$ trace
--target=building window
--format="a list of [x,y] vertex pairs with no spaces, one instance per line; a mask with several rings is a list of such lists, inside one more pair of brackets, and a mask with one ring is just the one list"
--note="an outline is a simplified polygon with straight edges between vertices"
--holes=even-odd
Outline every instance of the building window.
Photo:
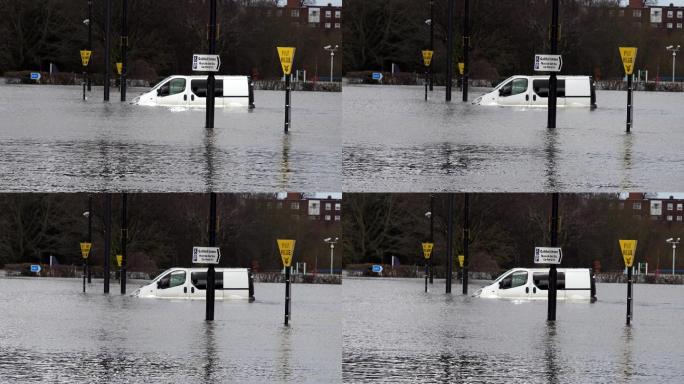
[[673,203],[668,203],[667,206],[667,210],[670,211],[674,209],[674,207]]
[[682,29],[682,23],[677,23],[677,27],[678,29]]
[[308,206],[308,214],[311,215],[320,215],[320,201],[316,200],[310,200]]
[[677,206],[677,211],[682,211],[684,208],[682,203],[678,203]]
[[309,8],[308,13],[308,19],[309,23],[319,23],[320,21],[320,9],[316,8]]
[[659,216],[662,215],[662,202],[660,201],[651,201],[650,214],[655,216]]
[[669,10],[667,13],[667,17],[669,18],[673,18],[674,14],[672,10]]
[[633,204],[633,209],[636,210],[641,210],[641,204],[640,202],[636,202],[634,203]]
[[[335,215],[335,221],[340,221],[340,215]],[[681,216],[680,217],[681,219]]]
[[339,23],[335,23],[335,29],[339,29],[341,28],[341,24]]
[[332,17],[332,12],[329,10],[328,9],[325,13],[325,18],[328,19]]
[[332,204],[330,203],[325,203],[325,209],[326,211],[330,211],[332,208]]
[[651,23],[661,23],[662,21],[662,9],[660,8],[651,8],[650,11],[651,11],[650,18]]
[[682,19],[684,15],[684,12],[682,11],[677,11],[677,17],[678,19]]
[[[340,211],[341,209],[341,204],[339,203],[335,203],[335,211]],[[681,204],[680,205],[681,207]]]
[[299,210],[299,202],[291,202],[290,205],[290,209],[293,210]]
[[296,18],[300,17],[299,16],[299,10],[297,9],[293,9],[295,10],[291,10],[291,17]]
[[337,19],[341,19],[341,11],[337,10],[336,12],[335,10],[335,18]]
[[671,221],[673,220],[673,216],[671,215],[667,215],[667,221]]
[[641,14],[641,10],[634,10],[633,13],[633,17],[638,17],[639,19],[642,15]]
[[667,27],[668,29],[672,29],[673,27],[673,23],[667,23]]
[[331,219],[331,215],[325,215],[325,221],[330,221]]
[[680,215],[677,216],[677,221],[681,222],[683,217]]
[[330,29],[331,27],[331,23],[325,23],[325,27],[326,29]]

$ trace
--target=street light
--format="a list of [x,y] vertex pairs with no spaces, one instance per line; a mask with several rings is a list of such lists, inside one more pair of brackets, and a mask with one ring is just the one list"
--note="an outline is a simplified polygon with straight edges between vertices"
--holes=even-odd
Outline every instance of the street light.
[[674,84],[675,80],[675,71],[676,55],[677,53],[680,49],[680,45],[677,45],[676,48],[672,45],[666,47],[666,51],[667,50],[672,52],[673,61],[672,68],[672,81]]
[[327,45],[323,47],[325,50],[330,52],[331,59],[330,70],[330,82],[333,82],[333,77],[334,59],[334,55],[335,53],[338,49],[338,45],[335,45],[333,48],[332,45]]
[[334,247],[338,240],[337,236],[333,240],[330,236],[329,238],[325,238],[323,241],[329,244],[330,244],[330,273],[332,276],[333,272],[333,267],[334,251]]
[[675,260],[676,246],[680,241],[680,237],[675,240],[672,238],[668,238],[665,243],[669,243],[672,244],[672,274],[674,277],[675,273]]

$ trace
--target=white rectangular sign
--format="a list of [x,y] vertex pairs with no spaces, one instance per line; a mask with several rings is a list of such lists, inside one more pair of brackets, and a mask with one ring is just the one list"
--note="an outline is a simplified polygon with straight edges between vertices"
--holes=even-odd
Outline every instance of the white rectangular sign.
[[560,247],[535,247],[534,263],[539,264],[560,264],[562,257],[562,252]]
[[549,72],[560,72],[562,67],[562,55],[558,55],[536,54],[535,57],[534,67],[534,71]]
[[218,264],[220,260],[220,248],[216,247],[193,247],[193,252],[192,263],[203,264]]
[[193,54],[192,70],[195,71],[214,72],[218,72],[220,67],[220,55],[200,54]]

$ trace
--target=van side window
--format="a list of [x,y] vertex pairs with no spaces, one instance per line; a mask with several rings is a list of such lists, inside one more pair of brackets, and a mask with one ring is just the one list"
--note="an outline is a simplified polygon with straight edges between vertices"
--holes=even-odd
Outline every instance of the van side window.
[[501,89],[500,96],[506,97],[515,95],[523,93],[527,91],[528,84],[528,80],[524,78],[519,78],[514,80],[504,85]]
[[185,283],[186,275],[185,271],[176,271],[162,277],[158,282],[158,289],[166,289],[182,285]]
[[186,80],[182,78],[177,78],[169,81],[162,85],[159,89],[159,96],[163,97],[185,92]]
[[517,287],[525,285],[527,283],[528,273],[525,271],[518,271],[509,275],[502,279],[499,285],[500,289],[508,289]]
[[[196,96],[205,98],[207,94],[207,80],[193,79],[191,82],[191,89],[192,93]],[[223,80],[215,80],[215,97],[223,97]]]
[[[537,96],[547,98],[549,94],[549,80],[541,79],[533,80],[533,91]],[[557,80],[557,97],[565,97],[565,79]]]
[[[191,272],[191,282],[194,287],[201,290],[206,290],[207,284],[207,272]],[[223,289],[223,272],[215,272],[215,289],[220,290],[218,289]]]
[[[549,280],[548,273],[542,272],[534,272],[533,275],[533,282],[536,287],[541,290],[548,290]],[[565,289],[565,272],[557,272],[557,289],[561,290]]]

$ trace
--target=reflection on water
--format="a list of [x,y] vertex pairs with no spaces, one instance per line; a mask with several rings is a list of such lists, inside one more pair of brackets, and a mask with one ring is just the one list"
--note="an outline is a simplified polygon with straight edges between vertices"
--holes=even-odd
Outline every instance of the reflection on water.
[[[245,108],[224,108],[216,110],[214,130],[204,128],[205,111],[201,109],[145,107],[116,102],[104,103],[98,100],[83,102],[73,86],[15,86],[0,84],[0,141],[4,145],[0,157],[0,177],[4,191],[101,191],[204,192],[210,189],[217,191],[251,191],[272,192],[277,189],[288,190],[341,190],[340,148],[341,144],[341,93],[300,92],[292,108],[298,117],[290,132],[292,139],[283,154],[282,109],[282,92],[257,91],[257,108],[251,111]],[[282,176],[282,157],[287,157],[289,176],[284,180]]]
[[257,302],[235,301],[216,302],[214,322],[204,321],[205,302],[140,299],[116,294],[102,295],[102,280],[93,280],[93,285],[87,294],[81,293],[80,279],[0,279],[0,382],[33,382],[160,383],[288,382],[335,383],[341,381],[341,313],[339,309],[340,286],[295,284],[298,293],[295,300],[298,315],[286,330],[282,325],[282,284],[255,284]]
[[289,152],[290,154],[290,142],[291,134],[285,134],[282,138],[282,159],[280,169],[280,175],[279,190],[286,191],[289,184],[289,178],[291,170],[290,167]]
[[630,184],[632,165],[632,151],[634,136],[630,134],[625,134],[623,138],[623,148],[624,148],[622,173],[621,190],[625,191],[629,190],[633,190],[634,187]]
[[[344,318],[343,377],[346,382],[429,383],[472,383],[513,382],[517,383],[678,382],[684,373],[684,363],[679,344],[671,341],[684,339],[684,329],[671,319],[684,318],[684,287],[639,285],[639,301],[635,303],[635,311],[641,315],[630,331],[624,328],[624,284],[597,284],[599,301],[595,304],[558,302],[556,322],[546,322],[547,303],[543,301],[519,301],[484,299],[443,293],[444,280],[436,279],[433,290],[427,294],[423,292],[423,279],[348,279],[344,281]],[[481,281],[474,281],[472,291],[485,284]]]
[[[453,101],[449,103],[434,97],[426,103],[417,87],[387,86],[346,86],[343,91],[343,149],[344,191],[370,191],[423,192],[464,190],[473,191],[501,191],[552,192],[560,188],[567,192],[614,191],[627,184],[631,189],[660,190],[684,189],[684,179],[673,180],[666,175],[673,171],[684,171],[684,156],[678,143],[684,142],[684,130],[680,129],[684,116],[684,93],[666,93],[642,92],[635,113],[639,122],[628,136],[624,131],[624,92],[598,91],[599,108],[593,111],[588,108],[559,108],[557,116],[557,129],[547,129],[547,110],[542,108],[488,107]],[[629,174],[624,173],[626,152],[639,161],[632,161]],[[476,97],[485,89],[475,89],[472,97]],[[639,140],[626,141],[625,135]]]

